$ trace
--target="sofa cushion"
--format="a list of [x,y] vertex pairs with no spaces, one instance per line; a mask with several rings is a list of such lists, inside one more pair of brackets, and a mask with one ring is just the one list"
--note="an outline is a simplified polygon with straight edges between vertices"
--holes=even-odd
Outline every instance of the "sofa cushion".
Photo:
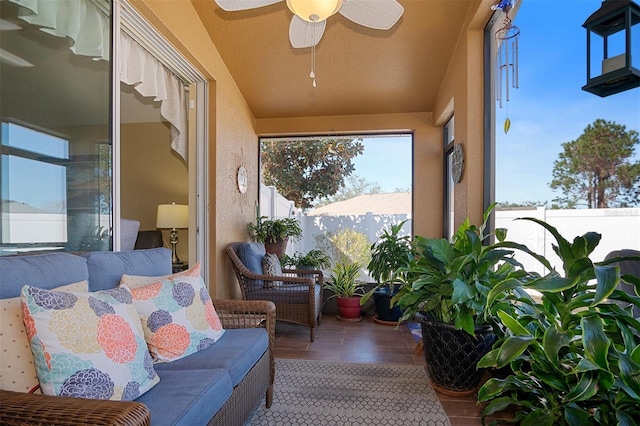
[[[282,276],[283,274],[281,265],[280,260],[276,254],[271,254],[267,253],[263,258],[262,264],[264,275],[277,276]],[[264,287],[269,288],[282,285],[282,281],[265,281]]]
[[[0,299],[0,389],[10,390],[20,392],[28,392],[38,385],[38,381],[29,341],[24,324],[20,297]],[[87,281],[79,282],[56,288],[61,291],[85,292],[89,290]]]
[[167,363],[155,364],[156,371],[207,369],[223,368],[229,371],[234,387],[238,384],[266,351],[269,345],[268,334],[264,328],[247,328],[243,329],[227,329],[222,337],[212,345],[203,350],[181,359]]
[[123,274],[119,283],[126,285],[132,290],[168,278],[172,279],[186,276],[187,277],[196,277],[201,275],[201,266],[199,262],[192,267],[184,271],[182,271],[168,275],[157,276],[135,275]]
[[47,253],[49,254],[14,256],[0,256],[0,299],[19,297],[23,285],[29,285],[41,288],[51,289],[72,283],[88,280],[87,262],[85,258],[67,253]]
[[225,403],[232,394],[233,388],[229,374],[225,369],[209,369],[207,370],[177,371],[159,371],[160,381],[154,388],[140,397],[136,401],[144,404],[149,408],[151,415],[151,422],[152,426],[175,425],[191,426],[196,425],[205,425]]
[[239,243],[237,247],[237,253],[240,260],[247,269],[256,274],[262,275],[263,273],[262,261],[266,253],[264,244],[260,243],[253,243],[246,242],[242,243]]
[[164,248],[158,248],[154,249],[139,250],[124,252],[94,252],[82,254],[86,259],[89,276],[89,287],[91,291],[105,290],[117,287],[123,274],[156,276],[169,275],[172,273],[171,257],[171,250]]
[[142,322],[145,338],[154,361],[159,362],[172,361],[192,354],[209,346],[220,338],[224,332],[221,322],[213,306],[208,292],[204,286],[201,275],[192,276],[181,276],[163,279],[147,285],[132,290],[133,300]]
[[133,400],[154,386],[159,381],[148,352],[139,318],[128,289],[120,288],[97,292],[73,292],[53,291],[25,286],[21,294],[24,324],[31,346],[41,390],[45,394],[88,398],[93,399]]

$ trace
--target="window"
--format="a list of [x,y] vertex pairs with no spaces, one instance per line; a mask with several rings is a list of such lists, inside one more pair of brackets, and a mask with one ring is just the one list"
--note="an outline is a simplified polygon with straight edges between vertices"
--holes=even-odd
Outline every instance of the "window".
[[[79,250],[111,250],[112,207],[111,192],[111,76],[110,43],[111,23],[110,2],[86,2],[85,16],[92,15],[96,24],[76,34],[65,34],[65,26],[59,13],[58,20],[49,21],[47,14],[56,10],[34,10],[12,1],[3,1],[0,11],[3,26],[0,41],[0,91],[1,131],[0,192],[2,203],[0,237],[0,256],[23,251],[48,249]],[[59,26],[55,31],[49,30],[52,21]],[[108,37],[102,44],[93,42],[103,39],[105,33]]]

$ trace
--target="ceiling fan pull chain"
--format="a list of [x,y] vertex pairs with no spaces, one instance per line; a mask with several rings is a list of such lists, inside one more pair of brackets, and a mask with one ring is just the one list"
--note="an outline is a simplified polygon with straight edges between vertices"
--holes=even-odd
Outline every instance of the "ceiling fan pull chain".
[[[315,72],[315,44],[310,48],[312,49],[311,56],[311,71],[309,77],[313,80],[312,84],[314,88],[316,87]],[[313,36],[314,41],[315,39],[315,26],[312,26]]]

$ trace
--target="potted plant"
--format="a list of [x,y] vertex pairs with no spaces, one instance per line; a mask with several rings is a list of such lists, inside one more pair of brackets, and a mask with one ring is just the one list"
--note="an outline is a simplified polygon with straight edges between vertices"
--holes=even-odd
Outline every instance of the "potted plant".
[[286,249],[286,246],[289,239],[296,240],[302,237],[302,230],[299,222],[296,218],[269,219],[265,216],[261,216],[257,218],[256,223],[251,222],[247,224],[247,230],[251,237],[257,242],[261,242],[265,244],[265,249],[267,253],[275,253],[281,259]]
[[338,319],[345,321],[358,321],[362,319],[361,312],[362,308],[360,302],[361,297],[363,294],[363,284],[356,280],[360,271],[360,265],[357,263],[346,264],[341,262],[334,267],[328,281],[324,287],[333,293],[326,301],[336,297],[338,312]]
[[400,307],[391,307],[391,300],[397,289],[399,283],[403,282],[404,275],[400,268],[407,266],[412,258],[411,240],[409,235],[398,236],[406,220],[391,226],[390,231],[384,228],[383,233],[371,247],[371,259],[367,268],[372,278],[376,280],[377,285],[367,293],[361,300],[363,304],[373,295],[376,308],[376,315],[373,320],[379,323],[396,325],[402,315]]
[[[514,421],[526,425],[615,425],[637,425],[640,414],[640,322],[632,316],[632,307],[640,307],[640,298],[626,293],[617,287],[621,279],[635,285],[636,295],[640,286],[640,278],[626,274],[620,277],[619,267],[611,264],[623,260],[640,261],[640,257],[630,258],[614,258],[596,264],[588,258],[600,241],[600,234],[589,232],[569,242],[562,237],[554,227],[537,219],[525,218],[541,225],[555,238],[554,251],[562,260],[563,274],[554,270],[545,258],[525,249],[552,272],[544,276],[533,274],[534,279],[524,283],[524,288],[536,290],[542,294],[540,303],[524,299],[511,301],[511,305],[517,311],[498,310],[499,317],[507,332],[479,362],[480,367],[509,367],[512,373],[503,379],[493,378],[486,382],[478,393],[478,400],[488,402],[484,410],[484,416],[509,408],[516,408]],[[489,293],[490,299],[503,299],[500,287]],[[626,309],[621,308],[616,301],[632,305]]]
[[331,260],[329,256],[320,249],[313,249],[305,254],[301,252],[296,252],[292,257],[284,254],[281,260],[281,263],[283,267],[302,269],[311,269],[318,270],[328,268],[331,264]]
[[[488,295],[492,289],[505,283],[513,283],[509,291],[518,293],[518,297],[529,297],[517,284],[528,275],[513,258],[513,250],[504,247],[511,245],[499,242],[506,237],[506,230],[496,230],[499,243],[484,246],[490,236],[485,233],[487,220],[495,205],[491,205],[484,215],[484,222],[479,228],[470,224],[468,219],[460,226],[451,240],[420,237],[416,235],[412,243],[415,255],[409,266],[403,269],[407,279],[391,302],[398,305],[404,311],[400,321],[412,319],[417,315],[421,320],[424,350],[431,382],[435,389],[445,394],[470,395],[476,391],[484,372],[477,369],[477,363],[490,349],[496,338],[495,333],[500,332],[489,308]],[[496,299],[494,309],[505,308],[501,300]]]

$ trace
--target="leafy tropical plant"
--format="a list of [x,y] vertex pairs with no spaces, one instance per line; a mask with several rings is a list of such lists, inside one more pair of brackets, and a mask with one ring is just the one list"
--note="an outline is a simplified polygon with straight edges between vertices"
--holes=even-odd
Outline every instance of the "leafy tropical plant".
[[[479,362],[478,367],[509,367],[513,373],[504,379],[492,378],[478,392],[479,401],[490,401],[483,411],[486,416],[510,407],[517,407],[513,421],[526,425],[636,425],[640,415],[640,322],[631,315],[631,308],[623,309],[614,301],[620,301],[640,307],[640,298],[629,295],[617,288],[620,278],[619,267],[611,264],[627,258],[617,258],[597,263],[592,262],[589,257],[599,243],[601,235],[592,231],[577,237],[571,243],[563,238],[553,226],[537,219],[525,218],[542,226],[556,238],[553,249],[563,262],[563,275],[553,269],[547,259],[523,248],[552,272],[544,276],[534,275],[534,279],[524,283],[524,288],[536,290],[542,294],[541,304],[528,299],[510,300],[513,311],[499,309],[497,313],[507,332]],[[508,283],[490,290],[489,299],[504,299],[502,291],[509,287]],[[636,286],[636,294],[640,286],[640,279],[624,274],[621,278]]]
[[384,229],[382,235],[371,246],[371,259],[367,267],[368,271],[372,278],[376,280],[377,285],[366,294],[361,301],[364,303],[370,298],[373,293],[381,287],[386,286],[391,295],[394,285],[404,281],[404,273],[400,268],[408,266],[413,256],[412,254],[411,239],[410,235],[400,236],[399,234],[407,220],[390,226],[390,230]]
[[361,296],[363,293],[363,284],[356,280],[360,271],[360,265],[357,263],[338,263],[333,269],[328,282],[325,283],[324,288],[329,290],[334,293],[326,300],[329,300],[335,297],[348,297]]
[[408,266],[401,268],[401,272],[405,274],[406,280],[392,300],[393,305],[398,304],[404,313],[400,321],[411,320],[419,311],[432,320],[455,325],[455,329],[462,329],[473,336],[475,325],[487,324],[496,325],[492,315],[497,309],[509,309],[505,302],[495,299],[489,304],[488,297],[490,291],[505,282],[510,284],[509,291],[526,298],[527,294],[519,290],[520,280],[526,279],[527,274],[513,257],[513,247],[520,247],[515,243],[502,243],[506,237],[506,229],[497,229],[495,235],[499,242],[495,244],[482,245],[491,235],[485,234],[488,217],[496,204],[490,206],[484,214],[483,224],[479,227],[470,224],[468,219],[460,225],[451,241],[443,238],[439,239],[416,236],[412,243],[415,256]]
[[281,261],[282,266],[289,267],[302,267],[320,269],[329,267],[331,264],[331,259],[326,253],[319,249],[313,249],[304,255],[302,252],[297,252],[292,256],[284,255]]
[[261,216],[257,218],[256,223],[251,222],[247,224],[247,231],[254,240],[258,242],[267,242],[274,243],[278,240],[281,240],[287,238],[294,240],[301,239],[303,231],[298,220],[294,218],[273,219],[269,219],[265,216]]

